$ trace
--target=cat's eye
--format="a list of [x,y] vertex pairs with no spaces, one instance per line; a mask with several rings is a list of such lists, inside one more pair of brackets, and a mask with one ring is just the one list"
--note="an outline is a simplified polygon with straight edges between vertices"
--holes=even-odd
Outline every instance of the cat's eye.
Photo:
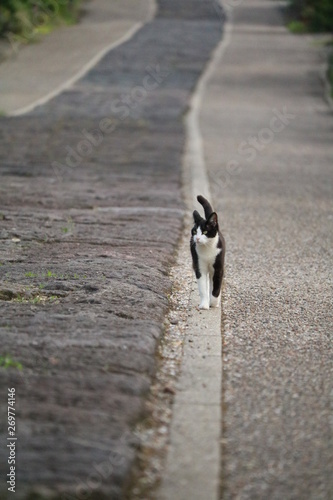
[[197,234],[197,230],[195,229],[193,229],[193,233],[194,235]]
[[206,235],[207,233],[207,231],[203,231],[203,234]]

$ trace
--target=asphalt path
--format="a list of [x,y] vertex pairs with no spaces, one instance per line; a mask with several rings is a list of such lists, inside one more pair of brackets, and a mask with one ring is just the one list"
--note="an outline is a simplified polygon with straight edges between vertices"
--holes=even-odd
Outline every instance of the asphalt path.
[[219,211],[227,245],[225,295],[223,305],[223,394],[221,499],[264,500],[330,500],[333,496],[333,457],[332,398],[333,379],[332,334],[332,222],[333,175],[332,109],[325,99],[325,90],[322,78],[323,49],[312,36],[294,36],[286,30],[278,3],[268,0],[251,0],[235,3],[230,20],[230,43],[208,83],[200,118],[206,163],[215,205]]

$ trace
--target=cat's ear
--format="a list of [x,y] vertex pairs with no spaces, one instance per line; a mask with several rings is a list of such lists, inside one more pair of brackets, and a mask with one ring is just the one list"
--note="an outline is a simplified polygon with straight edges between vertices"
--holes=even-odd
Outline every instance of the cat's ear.
[[200,225],[200,223],[202,220],[202,218],[198,212],[198,211],[195,210],[193,213],[194,222],[198,225]]
[[217,212],[213,212],[209,217],[207,221],[207,225],[208,225],[213,228],[216,228],[218,225],[218,217],[216,213]]

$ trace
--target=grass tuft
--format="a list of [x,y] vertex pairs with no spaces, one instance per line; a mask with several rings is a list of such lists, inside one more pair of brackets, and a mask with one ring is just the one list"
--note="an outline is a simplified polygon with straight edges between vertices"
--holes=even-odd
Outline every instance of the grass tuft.
[[22,365],[20,362],[13,360],[11,356],[7,354],[0,356],[0,368],[8,369],[9,368],[15,368],[19,370],[22,370]]

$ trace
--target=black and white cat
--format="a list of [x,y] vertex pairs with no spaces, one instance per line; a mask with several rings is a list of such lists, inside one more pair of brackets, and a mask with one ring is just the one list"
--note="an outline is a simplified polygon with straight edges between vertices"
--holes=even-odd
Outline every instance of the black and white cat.
[[195,224],[192,230],[192,234],[190,244],[194,271],[197,279],[200,297],[199,309],[209,309],[209,307],[219,307],[221,299],[221,290],[224,271],[225,241],[219,229],[217,214],[213,210],[209,202],[200,194],[197,198],[198,202],[203,206],[205,214],[205,218],[201,217],[196,209],[193,214]]

